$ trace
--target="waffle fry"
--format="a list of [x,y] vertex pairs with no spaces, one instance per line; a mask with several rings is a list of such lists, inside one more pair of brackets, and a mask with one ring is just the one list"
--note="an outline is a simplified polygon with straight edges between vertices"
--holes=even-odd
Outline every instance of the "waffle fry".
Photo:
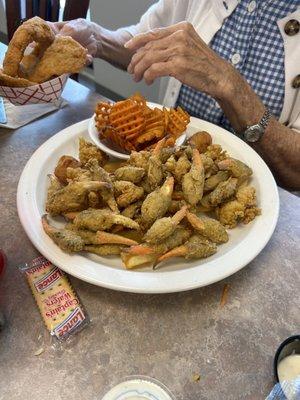
[[144,117],[142,108],[136,103],[131,99],[128,99],[115,103],[110,113],[109,118],[110,124],[119,135],[126,138],[128,140],[132,140],[142,132],[143,132],[145,119]]
[[96,126],[99,132],[106,129],[109,125],[109,112],[110,114],[112,108],[112,104],[104,102],[99,102],[96,107],[95,114],[95,118]]
[[163,111],[157,108],[153,109],[153,110],[147,107],[144,114],[145,118],[145,124],[144,133],[137,137],[135,141],[136,148],[138,149],[141,145],[146,144],[155,140],[155,142],[165,136],[165,120]]
[[172,107],[169,111],[169,119],[167,128],[167,132],[172,135],[176,138],[180,136],[186,129],[187,126],[190,121],[190,117],[188,113],[186,112],[179,106],[177,109],[172,109]]
[[146,98],[137,93],[126,99],[113,104],[102,102],[98,102],[95,112],[95,124],[99,132],[100,136],[111,141],[127,151],[138,150],[149,148],[154,145],[161,139],[167,135],[166,146],[174,146],[177,138],[185,131],[190,119],[189,115],[181,108],[167,110],[166,108],[161,109],[157,108],[152,109],[147,106]]

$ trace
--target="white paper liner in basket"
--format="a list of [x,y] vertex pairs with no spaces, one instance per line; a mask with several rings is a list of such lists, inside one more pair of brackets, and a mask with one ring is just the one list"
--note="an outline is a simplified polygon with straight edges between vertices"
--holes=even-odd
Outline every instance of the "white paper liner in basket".
[[17,105],[37,104],[46,103],[51,103],[57,101],[61,96],[63,90],[67,81],[69,74],[64,74],[43,83],[27,87],[15,88],[4,86],[0,86],[0,96],[9,100],[12,104]]

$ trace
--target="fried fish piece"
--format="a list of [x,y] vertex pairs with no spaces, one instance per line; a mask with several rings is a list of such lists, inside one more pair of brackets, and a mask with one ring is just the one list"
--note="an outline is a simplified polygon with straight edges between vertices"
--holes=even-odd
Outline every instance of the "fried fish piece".
[[77,73],[86,65],[87,50],[76,41],[69,36],[63,36],[57,35],[53,43],[48,47],[32,72],[28,75],[28,79],[34,82],[40,83],[48,80],[55,76],[59,76],[66,73]]
[[20,88],[23,87],[27,87],[31,86],[36,85],[36,83],[28,80],[28,79],[16,77],[12,77],[4,73],[2,69],[0,69],[0,85],[3,86]]

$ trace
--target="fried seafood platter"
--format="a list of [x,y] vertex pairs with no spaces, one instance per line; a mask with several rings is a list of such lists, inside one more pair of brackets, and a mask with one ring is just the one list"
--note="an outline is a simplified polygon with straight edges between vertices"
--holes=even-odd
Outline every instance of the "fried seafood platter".
[[[262,212],[257,205],[256,190],[251,184],[252,169],[242,161],[233,157],[218,144],[213,142],[210,134],[206,132],[197,132],[189,138],[186,144],[179,147],[167,146],[168,139],[166,135],[149,148],[138,151],[132,150],[128,162],[116,162],[109,159],[107,155],[83,137],[78,138],[78,156],[63,155],[58,159],[54,171],[50,174],[44,213],[41,221],[44,231],[60,249],[67,253],[94,254],[101,257],[117,257],[126,269],[134,269],[150,266],[155,270],[160,270],[168,263],[179,257],[186,260],[198,260],[208,258],[218,252],[230,239],[230,230],[242,225],[248,224]],[[55,221],[60,217],[65,223],[58,227]]]

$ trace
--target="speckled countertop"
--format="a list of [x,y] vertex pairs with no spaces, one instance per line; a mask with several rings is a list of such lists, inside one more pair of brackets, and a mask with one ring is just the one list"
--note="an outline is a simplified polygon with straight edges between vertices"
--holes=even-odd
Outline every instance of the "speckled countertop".
[[[0,130],[0,188],[1,192],[0,207],[1,222],[0,237],[0,246],[8,255],[8,267],[4,278],[0,283],[0,308],[8,320],[5,329],[0,332],[0,400],[58,400],[62,399],[83,400],[100,400],[107,390],[126,376],[134,374],[150,375],[165,383],[174,393],[177,400],[253,400],[264,399],[273,386],[272,363],[274,354],[280,342],[290,335],[299,333],[300,321],[299,305],[300,301],[299,245],[300,233],[300,199],[279,188],[281,207],[278,225],[272,238],[263,251],[245,268],[226,280],[210,286],[189,292],[165,295],[140,295],[117,292],[90,285],[73,278],[71,280],[92,320],[90,326],[61,348],[53,347],[26,283],[16,266],[34,258],[38,254],[26,236],[18,220],[16,205],[16,194],[18,179],[25,164],[35,149],[49,137],[64,127],[90,116],[95,102],[99,97],[76,83],[69,82],[65,91],[65,96],[69,102],[68,107],[15,131]],[[228,301],[224,308],[219,305],[224,283],[229,283]],[[199,374],[201,378],[195,383],[193,374]],[[44,350],[39,356],[33,355],[40,349]]]

